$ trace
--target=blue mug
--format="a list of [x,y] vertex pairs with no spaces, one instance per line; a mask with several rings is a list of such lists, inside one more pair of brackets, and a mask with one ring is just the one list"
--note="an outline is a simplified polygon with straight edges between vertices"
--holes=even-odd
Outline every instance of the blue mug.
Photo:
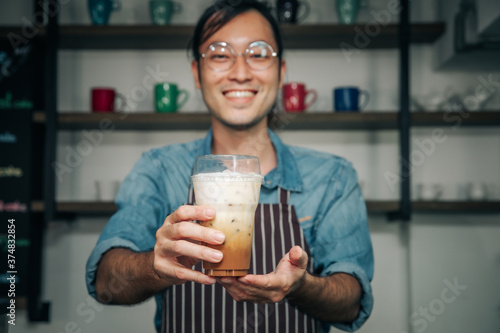
[[117,11],[121,9],[121,3],[117,0],[88,0],[88,7],[89,13],[91,20],[94,25],[107,25],[112,11]]
[[[356,87],[339,87],[334,90],[334,107],[335,111],[344,112],[348,112],[359,111],[364,108],[368,104],[370,97],[369,93]],[[363,103],[359,102],[363,96]]]

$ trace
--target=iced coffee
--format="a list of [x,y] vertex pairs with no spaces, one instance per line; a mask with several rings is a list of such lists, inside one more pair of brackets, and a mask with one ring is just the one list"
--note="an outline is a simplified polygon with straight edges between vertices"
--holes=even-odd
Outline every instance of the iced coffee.
[[242,276],[247,274],[250,267],[251,253],[255,214],[259,199],[260,189],[263,177],[258,173],[241,173],[228,170],[220,172],[197,173],[191,177],[194,189],[196,204],[209,206],[215,209],[215,218],[208,221],[200,221],[201,225],[222,231],[225,235],[225,242],[221,245],[205,245],[223,252],[223,258],[220,263],[203,262],[203,267],[207,275],[214,276]]

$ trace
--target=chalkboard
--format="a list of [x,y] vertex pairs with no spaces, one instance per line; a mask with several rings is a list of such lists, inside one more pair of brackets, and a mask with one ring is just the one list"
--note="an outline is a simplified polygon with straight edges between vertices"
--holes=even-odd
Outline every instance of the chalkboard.
[[30,225],[31,221],[30,208],[32,198],[32,118],[34,103],[33,87],[34,59],[34,51],[32,43],[14,49],[3,42],[0,46],[0,299],[6,300],[27,296],[30,272],[29,268],[30,234]]
[[30,43],[14,49],[10,46],[2,43],[0,47],[0,110],[23,109],[33,109],[34,104],[32,94],[33,87],[29,79],[32,79],[33,63],[30,59],[34,53],[34,44]]
[[[15,297],[27,296],[27,281],[29,274],[30,219],[31,185],[31,120],[32,114],[31,110],[15,110],[7,111],[1,110],[0,115],[0,225],[0,276],[0,298],[6,297],[11,289],[10,283],[6,283],[8,276],[16,276]],[[6,272],[16,272],[11,274]]]

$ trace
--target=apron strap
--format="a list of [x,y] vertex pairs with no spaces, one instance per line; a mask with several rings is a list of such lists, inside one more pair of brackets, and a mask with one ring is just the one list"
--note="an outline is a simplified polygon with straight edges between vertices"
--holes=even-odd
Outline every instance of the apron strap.
[[278,199],[279,203],[284,204],[289,204],[290,198],[290,191],[282,189],[280,186],[278,189]]

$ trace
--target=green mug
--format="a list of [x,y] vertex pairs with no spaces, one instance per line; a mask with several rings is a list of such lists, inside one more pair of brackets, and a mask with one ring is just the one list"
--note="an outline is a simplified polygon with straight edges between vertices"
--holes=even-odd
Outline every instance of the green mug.
[[336,0],[336,7],[339,20],[341,24],[355,24],[356,20],[361,4],[361,0]]
[[[189,97],[188,91],[183,89],[179,89],[177,85],[173,83],[164,82],[166,83],[160,83],[155,85],[155,104],[156,112],[162,112],[171,113],[175,112],[183,106],[187,101]],[[180,101],[178,100],[180,96],[184,96]]]
[[166,0],[150,0],[150,13],[152,21],[156,25],[166,25],[170,24],[171,18],[173,14],[179,13],[182,9],[182,4],[177,2]]

